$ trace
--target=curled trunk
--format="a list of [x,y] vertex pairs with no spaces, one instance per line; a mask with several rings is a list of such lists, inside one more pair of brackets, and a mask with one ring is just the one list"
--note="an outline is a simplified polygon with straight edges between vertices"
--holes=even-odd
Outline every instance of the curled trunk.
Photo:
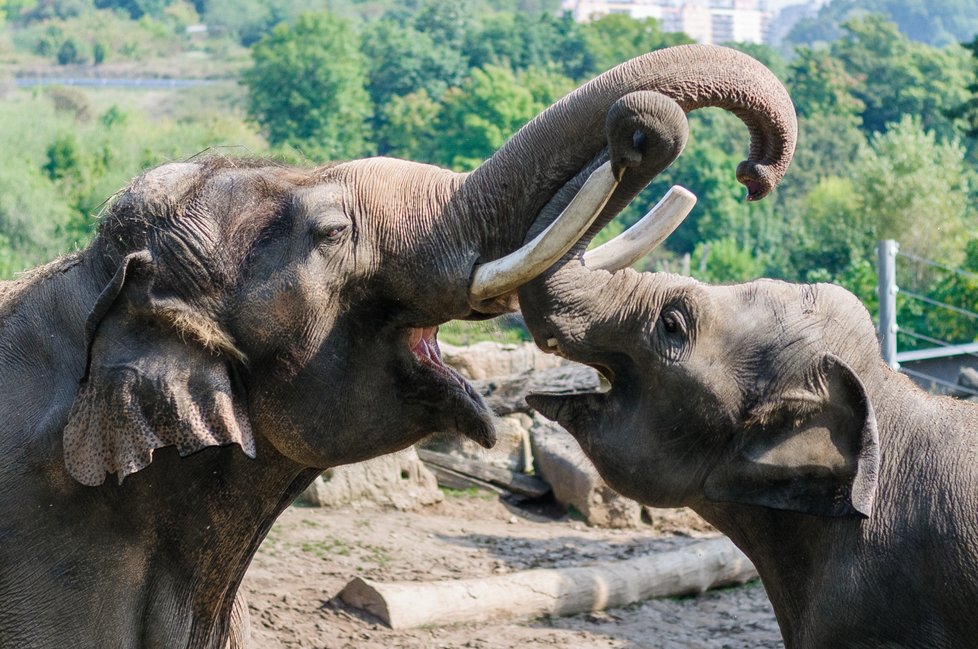
[[[458,193],[458,206],[475,206],[481,229],[481,258],[494,259],[512,250],[519,243],[499,232],[504,228],[520,239],[545,227],[567,202],[585,177],[580,174],[595,168],[610,154],[622,181],[596,223],[597,228],[619,211],[651,180],[647,170],[628,170],[637,162],[626,153],[636,148],[631,127],[647,108],[641,100],[625,107],[609,120],[609,112],[622,99],[634,93],[649,91],[670,97],[685,112],[711,105],[731,111],[747,125],[751,139],[748,158],[737,167],[737,178],[747,187],[749,200],[763,197],[780,181],[793,155],[797,126],[792,102],[782,84],[768,69],[754,59],[733,49],[707,45],[690,45],[659,50],[625,62],[565,96],[526,125],[490,159],[468,177]],[[625,153],[616,161],[615,148]],[[471,219],[471,213],[458,216]]]

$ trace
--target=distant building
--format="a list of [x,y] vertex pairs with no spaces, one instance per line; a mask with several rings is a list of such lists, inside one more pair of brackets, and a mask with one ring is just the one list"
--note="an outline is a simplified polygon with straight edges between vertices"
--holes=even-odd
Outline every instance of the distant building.
[[664,31],[683,32],[700,43],[721,43],[734,41],[756,43],[764,43],[768,24],[774,14],[767,11],[763,0],[563,0],[562,9],[572,12],[574,19],[583,22],[608,14],[626,14],[637,19],[654,18],[660,21]]

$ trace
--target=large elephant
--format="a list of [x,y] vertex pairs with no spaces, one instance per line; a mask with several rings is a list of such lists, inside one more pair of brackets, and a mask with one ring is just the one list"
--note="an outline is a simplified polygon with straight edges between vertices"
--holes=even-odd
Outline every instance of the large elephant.
[[978,406],[924,393],[882,361],[871,317],[855,296],[832,284],[801,285],[765,280],[730,286],[711,286],[677,275],[589,270],[576,249],[556,267],[520,289],[519,297],[527,324],[541,347],[598,369],[612,383],[609,391],[593,394],[528,396],[530,405],[571,432],[607,482],[622,494],[656,507],[689,506],[730,537],[754,561],[773,605],[788,649],[840,647],[972,648],[978,638],[978,477]]
[[[656,171],[643,161],[648,99],[659,91],[690,107],[719,104],[741,116],[751,129],[751,152],[738,175],[752,197],[762,195],[780,178],[794,142],[791,104],[774,78],[751,58],[721,48],[690,46],[639,57],[586,84],[537,117],[479,169],[466,175],[393,159],[371,159],[300,170],[258,160],[214,159],[164,165],[137,178],[109,208],[90,247],[0,286],[0,516],[0,647],[210,648],[226,643],[232,619],[246,613],[234,597],[253,554],[276,517],[321,470],[406,447],[432,431],[460,431],[487,445],[493,441],[491,414],[469,386],[439,359],[435,330],[449,318],[487,318],[510,307],[513,290],[564,252],[596,216],[606,219],[642,188]],[[529,249],[509,255],[544,227]],[[245,643],[246,629],[236,628],[233,643]]]

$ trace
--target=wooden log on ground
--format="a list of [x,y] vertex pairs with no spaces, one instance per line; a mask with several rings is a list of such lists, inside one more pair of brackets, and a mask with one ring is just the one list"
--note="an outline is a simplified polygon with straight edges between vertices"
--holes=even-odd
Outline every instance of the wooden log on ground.
[[694,543],[681,549],[615,562],[605,562],[583,567],[531,570],[479,579],[467,579],[432,582],[409,582],[379,583],[355,577],[338,595],[346,604],[376,616],[393,629],[508,619],[530,619],[544,616],[567,615],[623,606],[650,598],[698,593],[717,586],[743,583],[758,576],[753,565],[726,537]]
[[463,490],[474,488],[481,489],[499,494],[504,494],[505,490],[489,483],[467,475],[433,464],[426,464],[429,470],[434,474],[439,485],[440,486],[452,489]]
[[417,452],[420,459],[438,476],[437,467],[448,470],[454,473],[472,477],[478,480],[530,498],[538,498],[547,494],[550,490],[550,485],[542,480],[529,475],[521,474],[474,460],[459,457],[418,447]]

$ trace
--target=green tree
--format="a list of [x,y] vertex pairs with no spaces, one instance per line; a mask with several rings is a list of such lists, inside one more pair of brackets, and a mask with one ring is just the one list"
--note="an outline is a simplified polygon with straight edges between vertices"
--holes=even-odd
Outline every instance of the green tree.
[[209,30],[213,30],[218,33],[228,34],[246,46],[251,46],[270,30],[274,24],[272,11],[266,2],[259,0],[208,0],[203,15]]
[[84,63],[84,57],[80,44],[73,38],[68,38],[62,44],[58,50],[56,57],[58,65],[66,65]]
[[95,7],[102,9],[118,9],[126,12],[134,19],[138,19],[145,15],[159,18],[168,3],[167,0],[95,0]]
[[470,0],[422,0],[413,19],[413,25],[415,29],[430,36],[435,42],[456,50],[461,50],[471,20],[473,4]]
[[71,135],[61,135],[55,139],[47,149],[47,159],[42,168],[49,179],[56,181],[68,179],[79,180],[81,176],[81,165],[77,139]]
[[369,24],[365,29],[362,48],[368,63],[368,88],[372,100],[380,111],[394,96],[403,96],[423,89],[433,99],[440,99],[448,88],[459,85],[465,77],[468,69],[464,56],[460,51],[436,42],[431,35],[420,31],[409,25],[403,26],[389,19],[382,19]]
[[692,43],[691,39],[683,33],[675,32],[663,32],[658,21],[652,18],[635,19],[623,14],[608,14],[583,26],[584,35],[595,66],[589,73],[597,74],[642,54],[669,46]]
[[947,116],[948,111],[966,101],[969,69],[969,62],[966,50],[958,45],[936,48],[910,41],[898,31],[895,25],[877,16],[868,16],[864,19],[850,21],[844,25],[845,35],[831,45],[830,51],[860,83],[851,93],[865,105],[861,115],[863,127],[868,133],[884,130],[887,123],[895,123],[904,115],[917,115],[926,129],[935,131],[943,138],[952,137],[955,132],[954,124]]
[[976,215],[971,194],[976,172],[966,162],[964,148],[957,142],[939,143],[933,131],[925,131],[920,118],[908,116],[890,126],[889,132],[873,135],[868,148],[852,168],[852,176],[866,216],[873,225],[875,239],[895,239],[901,242],[902,247],[924,257],[955,263],[960,261],[960,251],[966,239],[969,223],[974,223]]
[[790,65],[788,81],[791,97],[795,103],[798,114],[803,117],[818,115],[837,115],[857,117],[864,110],[865,104],[851,94],[858,84],[858,80],[848,73],[842,61],[834,57],[824,49],[813,49],[805,47],[798,47],[795,52],[796,56]]
[[477,166],[503,144],[527,121],[536,115],[545,105],[534,97],[532,93],[510,69],[497,66],[472,69],[470,77],[460,87],[449,90],[444,99],[444,108],[437,126],[438,134],[436,142],[438,162],[457,170],[468,170]]
[[783,181],[771,198],[778,203],[788,203],[805,197],[817,183],[828,177],[849,177],[854,162],[867,144],[867,138],[857,126],[857,120],[850,115],[834,113],[822,114],[818,113],[808,117],[804,116],[799,119],[799,131],[801,138],[790,168]]
[[864,211],[860,197],[851,179],[846,177],[828,176],[823,178],[814,186],[806,197],[801,210],[788,230],[788,238],[790,266],[780,270],[783,278],[801,281],[833,280],[846,274],[852,266],[870,254],[876,241],[871,216]]
[[467,34],[464,50],[471,67],[483,67],[487,65],[507,66],[515,70],[537,67],[557,66],[562,74],[573,79],[582,79],[597,67],[584,32],[585,27],[574,21],[570,13],[557,16],[547,13],[527,16],[522,14],[504,13],[484,16]]
[[383,129],[379,138],[383,143],[383,152],[387,155],[423,162],[434,163],[438,162],[437,144],[437,135],[433,125],[437,123],[442,109],[441,104],[430,97],[423,88],[403,96],[396,95],[379,108],[380,121]]
[[[939,274],[928,293],[934,300],[974,313],[978,313],[978,238],[969,239],[964,248],[964,258],[960,268],[961,273],[948,272]],[[926,329],[929,336],[952,343],[959,344],[978,341],[978,328],[974,319],[956,312],[939,308],[926,311]]]
[[364,82],[366,66],[359,48],[358,37],[348,22],[329,13],[301,15],[293,27],[282,22],[252,48],[252,66],[243,73],[243,81],[248,90],[248,114],[265,130],[272,145],[293,147],[312,159],[331,159],[357,157],[369,152],[370,147],[366,133],[366,125],[371,116],[371,106]]
[[959,119],[963,122],[961,127],[966,136],[973,138],[978,138],[978,34],[974,39],[964,45],[972,56],[972,76],[966,90],[971,94],[966,99],[949,111],[949,116],[953,119]]
[[734,237],[729,236],[724,238],[696,244],[691,256],[691,273],[697,278],[703,281],[718,283],[727,282],[740,282],[755,279],[763,275],[765,266],[763,261],[757,257],[755,252],[739,243]]
[[832,0],[821,8],[816,17],[803,19],[794,26],[786,37],[787,43],[810,45],[835,41],[841,34],[841,25],[855,17],[869,13],[881,14],[899,26],[900,31],[910,39],[936,46],[942,46],[969,39],[978,31],[978,5],[970,0]]

